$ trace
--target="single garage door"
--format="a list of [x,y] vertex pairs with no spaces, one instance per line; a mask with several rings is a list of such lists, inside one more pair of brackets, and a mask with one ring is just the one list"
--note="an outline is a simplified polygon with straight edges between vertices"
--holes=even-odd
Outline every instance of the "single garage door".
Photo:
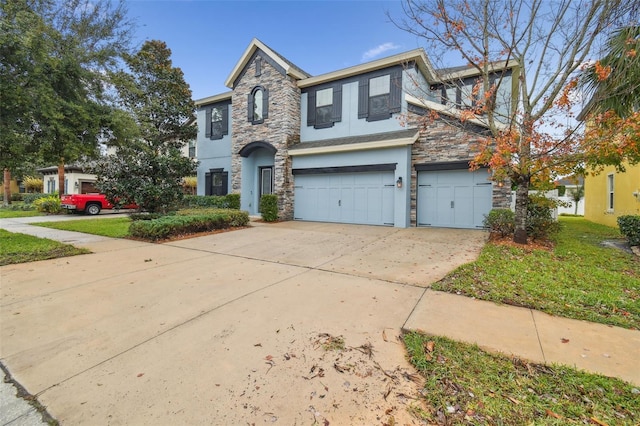
[[394,225],[394,172],[359,172],[355,173],[342,173],[308,174],[295,176],[295,195],[294,218],[300,220],[379,225]]
[[459,228],[479,228],[483,226],[484,215],[488,214],[492,207],[492,184],[488,179],[489,175],[486,170],[481,169],[473,172],[463,168],[463,170],[418,171],[417,207],[417,220],[418,226],[448,227]]

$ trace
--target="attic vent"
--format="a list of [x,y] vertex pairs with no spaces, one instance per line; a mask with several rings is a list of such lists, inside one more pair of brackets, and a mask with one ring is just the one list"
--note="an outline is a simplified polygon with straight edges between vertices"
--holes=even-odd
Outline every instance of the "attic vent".
[[257,55],[255,59],[255,76],[257,77],[261,75],[261,69],[262,59],[260,55]]

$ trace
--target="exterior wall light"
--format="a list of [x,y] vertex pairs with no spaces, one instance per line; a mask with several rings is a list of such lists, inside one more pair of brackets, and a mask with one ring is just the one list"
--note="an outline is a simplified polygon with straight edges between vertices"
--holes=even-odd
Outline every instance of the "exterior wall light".
[[396,182],[397,189],[398,188],[402,188],[403,184],[403,182],[402,177],[399,177]]

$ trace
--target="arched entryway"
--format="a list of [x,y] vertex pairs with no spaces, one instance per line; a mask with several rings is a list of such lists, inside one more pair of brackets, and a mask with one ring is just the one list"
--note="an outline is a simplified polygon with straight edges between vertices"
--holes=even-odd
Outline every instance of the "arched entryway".
[[275,147],[267,142],[261,141],[256,141],[245,145],[239,152],[242,161],[241,166],[242,172],[241,179],[242,183],[241,190],[241,208],[247,211],[252,215],[259,215],[259,205],[260,197],[265,194],[270,194],[274,192],[274,158],[277,151]]

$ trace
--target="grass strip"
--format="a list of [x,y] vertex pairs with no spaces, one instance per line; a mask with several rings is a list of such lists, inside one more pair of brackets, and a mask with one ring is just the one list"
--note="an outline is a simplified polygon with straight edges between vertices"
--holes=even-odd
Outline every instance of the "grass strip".
[[554,425],[579,424],[636,425],[640,423],[640,400],[638,388],[621,380],[588,373],[562,366],[552,366],[530,363],[523,360],[484,352],[475,345],[459,343],[440,337],[426,336],[413,332],[405,335],[404,340],[411,362],[425,378],[423,407],[414,407],[413,413],[433,424],[445,425],[472,424],[527,425],[534,424]]
[[622,238],[616,229],[589,222],[581,218],[561,218],[562,229],[552,251],[489,242],[483,249],[477,261],[462,266],[431,287],[436,290],[455,293],[490,301],[535,309],[554,315],[640,330],[640,259],[620,249],[602,246],[602,240]]
[[45,222],[31,223],[33,225],[62,230],[73,231],[102,236],[116,238],[123,238],[128,236],[129,228],[132,220],[128,217],[120,217],[116,218],[84,219],[59,222]]
[[50,259],[89,253],[89,250],[81,248],[51,240],[18,233],[12,233],[0,228],[0,266],[21,263]]

